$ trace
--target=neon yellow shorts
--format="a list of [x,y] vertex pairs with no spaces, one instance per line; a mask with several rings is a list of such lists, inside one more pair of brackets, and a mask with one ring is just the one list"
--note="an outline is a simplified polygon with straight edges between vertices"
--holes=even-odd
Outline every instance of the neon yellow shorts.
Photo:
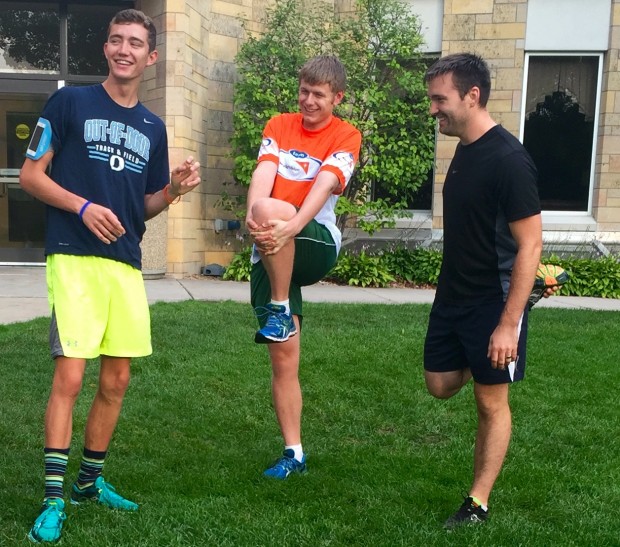
[[50,346],[53,359],[59,356],[88,359],[104,355],[115,357],[135,357],[151,355],[150,314],[142,275],[139,270],[127,264],[101,257],[54,254],[47,257],[47,277],[48,297],[52,318],[50,330]]

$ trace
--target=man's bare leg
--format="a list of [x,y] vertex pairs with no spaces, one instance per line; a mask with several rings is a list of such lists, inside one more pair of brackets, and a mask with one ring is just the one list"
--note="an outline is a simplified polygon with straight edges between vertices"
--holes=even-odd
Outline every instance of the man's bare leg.
[[100,451],[106,451],[108,447],[120,414],[124,397],[129,384],[130,376],[130,359],[102,356],[98,389],[92,404],[87,421],[85,433],[85,446],[91,450]]
[[433,396],[440,399],[447,399],[453,396],[460,391],[463,386],[468,383],[472,376],[470,368],[447,372],[433,372],[425,371],[425,380],[428,391]]
[[80,359],[64,357],[56,357],[55,362],[55,368],[51,391],[47,406],[45,417],[45,446],[55,448],[66,448],[70,446],[72,431],[72,414],[75,403],[81,390],[85,367],[85,359]]
[[469,495],[478,499],[483,505],[487,505],[493,486],[502,467],[509,444],[511,435],[511,412],[508,398],[509,384],[483,385],[475,383],[474,388],[479,420],[474,453],[474,479]]
[[[301,426],[302,396],[298,374],[300,354],[300,336],[296,336],[283,343],[272,344],[268,346],[272,364],[272,395],[275,411],[280,427],[285,445],[294,445],[301,444]],[[297,328],[299,329],[298,318],[294,316]]]

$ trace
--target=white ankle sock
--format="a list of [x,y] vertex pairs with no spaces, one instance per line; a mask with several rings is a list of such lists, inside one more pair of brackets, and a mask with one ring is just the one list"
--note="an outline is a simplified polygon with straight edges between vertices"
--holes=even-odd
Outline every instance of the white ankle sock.
[[286,307],[285,308],[285,312],[288,314],[290,314],[290,306],[288,298],[287,300],[283,301],[279,301],[271,300],[271,304],[282,306]]

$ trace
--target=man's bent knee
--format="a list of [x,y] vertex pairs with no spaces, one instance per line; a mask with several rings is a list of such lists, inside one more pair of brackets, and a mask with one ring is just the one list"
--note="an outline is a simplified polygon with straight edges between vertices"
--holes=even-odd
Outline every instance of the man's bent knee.
[[433,372],[425,371],[425,380],[428,392],[434,397],[440,399],[448,399],[458,393],[463,386],[469,379],[464,373],[463,370],[448,372]]
[[288,220],[295,216],[297,211],[293,205],[287,202],[273,198],[268,197],[259,199],[252,205],[252,218],[258,223],[273,219]]

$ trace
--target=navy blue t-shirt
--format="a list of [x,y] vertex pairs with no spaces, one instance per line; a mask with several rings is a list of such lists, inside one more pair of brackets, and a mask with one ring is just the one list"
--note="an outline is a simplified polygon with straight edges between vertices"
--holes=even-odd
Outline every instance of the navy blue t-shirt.
[[484,301],[501,301],[506,299],[517,248],[508,224],[541,213],[537,187],[537,170],[530,156],[520,142],[504,128],[497,124],[476,141],[466,146],[459,144],[449,168],[443,190],[444,224],[444,250],[436,297],[438,301],[456,305],[474,305]]
[[111,209],[127,232],[116,241],[106,246],[86,227],[77,214],[47,206],[46,255],[61,254],[104,257],[130,264],[139,269],[141,265],[141,250],[139,245],[145,230],[144,196],[158,191],[168,183],[170,177],[166,129],[161,119],[154,115],[140,103],[130,108],[123,107],[111,99],[101,84],[91,86],[62,88],[50,97],[41,115],[50,122],[53,134],[51,144],[54,151],[51,167],[51,178],[62,187],[92,202]]

